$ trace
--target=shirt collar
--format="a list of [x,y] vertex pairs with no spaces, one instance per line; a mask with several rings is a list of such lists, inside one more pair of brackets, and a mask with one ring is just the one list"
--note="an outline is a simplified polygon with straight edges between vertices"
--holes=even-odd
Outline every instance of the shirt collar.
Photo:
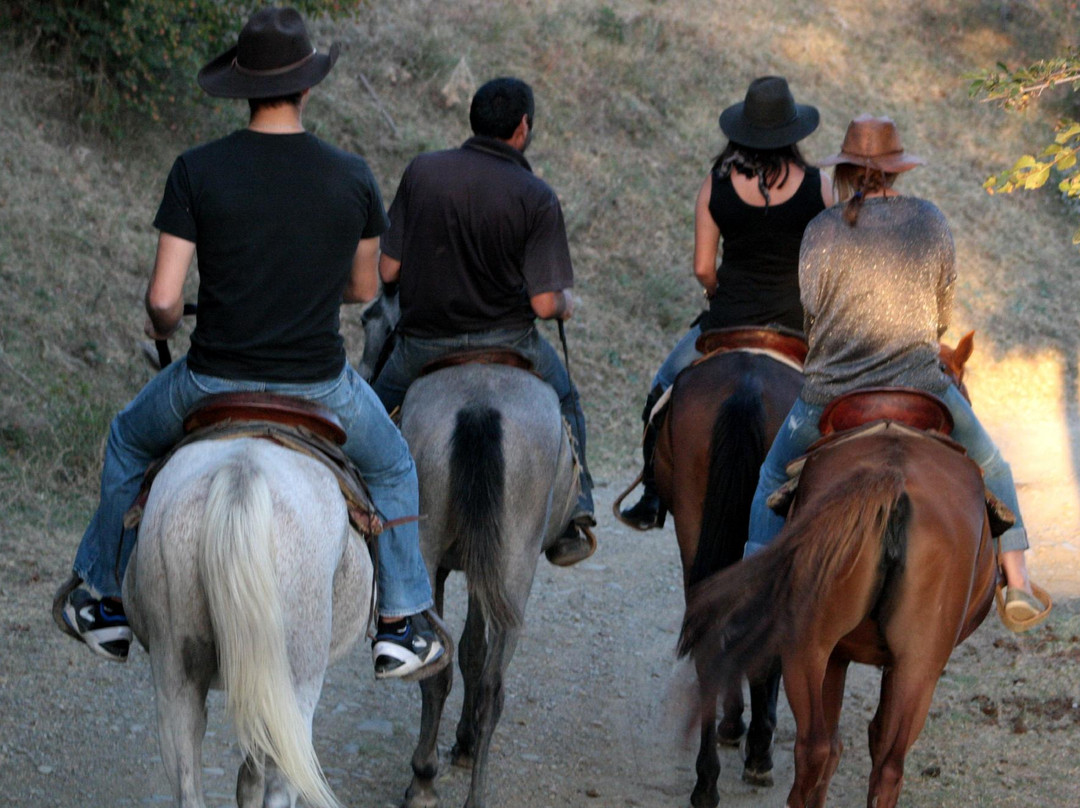
[[504,141],[496,138],[478,135],[468,138],[461,148],[487,153],[502,159],[508,160],[516,163],[526,170],[532,173],[531,167],[523,154]]

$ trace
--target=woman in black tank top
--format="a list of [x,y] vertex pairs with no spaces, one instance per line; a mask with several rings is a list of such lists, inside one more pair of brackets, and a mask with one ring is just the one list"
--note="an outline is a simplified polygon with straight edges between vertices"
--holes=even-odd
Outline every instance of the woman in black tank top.
[[[795,103],[785,78],[770,76],[753,80],[743,101],[725,109],[719,118],[720,128],[729,139],[698,193],[695,212],[694,273],[709,301],[709,308],[698,317],[658,370],[642,416],[645,423],[643,493],[638,503],[620,512],[624,522],[640,529],[655,527],[660,504],[651,467],[655,435],[648,422],[653,406],[682,370],[700,355],[694,345],[703,330],[737,325],[778,326],[802,332],[802,314],[798,286],[798,253],[805,224],[834,201],[829,178],[807,164],[795,144],[818,128],[819,114],[815,107]],[[722,263],[717,267],[721,241],[723,245]]]

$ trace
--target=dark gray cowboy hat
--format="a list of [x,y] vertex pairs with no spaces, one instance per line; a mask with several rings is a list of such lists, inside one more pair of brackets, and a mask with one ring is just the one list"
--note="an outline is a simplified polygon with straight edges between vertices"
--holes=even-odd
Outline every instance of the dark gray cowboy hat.
[[925,159],[905,152],[901,144],[897,128],[894,122],[888,117],[876,117],[864,114],[857,117],[849,123],[840,152],[818,162],[820,166],[847,164],[867,167],[890,173],[900,173],[926,163]]
[[270,7],[255,12],[240,32],[236,45],[201,68],[197,78],[200,87],[214,97],[255,99],[290,95],[312,87],[325,78],[337,60],[340,48],[338,42],[332,45],[328,54],[321,54],[312,46],[302,17],[295,9]]
[[778,76],[766,76],[752,80],[744,100],[725,109],[719,117],[720,128],[731,141],[752,148],[769,149],[792,145],[813,132],[819,125],[819,113],[815,106],[796,104],[786,80]]

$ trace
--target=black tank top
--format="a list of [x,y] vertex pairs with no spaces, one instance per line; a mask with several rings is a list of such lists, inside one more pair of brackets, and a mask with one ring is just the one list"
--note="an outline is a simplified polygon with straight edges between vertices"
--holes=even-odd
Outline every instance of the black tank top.
[[723,252],[721,263],[717,273],[718,285],[717,292],[700,322],[703,329],[745,325],[762,325],[777,324],[799,331],[803,330],[803,313],[799,295],[798,263],[801,240],[806,224],[824,209],[819,168],[807,167],[800,186],[791,198],[782,203],[761,207],[748,204],[738,197],[730,177],[722,179],[713,174],[709,211],[721,232]]

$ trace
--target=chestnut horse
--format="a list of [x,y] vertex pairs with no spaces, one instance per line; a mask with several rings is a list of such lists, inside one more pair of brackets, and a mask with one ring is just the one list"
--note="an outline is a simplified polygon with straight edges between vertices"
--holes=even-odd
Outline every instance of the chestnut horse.
[[[673,387],[668,411],[660,428],[655,455],[656,479],[662,503],[673,515],[687,593],[694,584],[741,559],[746,541],[750,507],[763,457],[801,388],[802,375],[795,367],[761,351],[730,350],[710,355],[679,374]],[[711,808],[718,803],[717,779],[721,768],[716,743],[736,744],[745,730],[741,682],[725,692],[723,716],[718,729],[716,722],[716,699],[710,700],[701,717],[700,747],[696,763],[697,779],[690,801],[695,808]],[[780,675],[778,668],[751,679],[751,723],[747,733],[743,780],[760,785],[772,785],[771,751]]]
[[[787,807],[822,806],[842,751],[838,728],[847,667],[853,661],[883,668],[879,705],[868,731],[872,763],[867,804],[881,808],[897,805],[905,756],[925,723],[935,686],[954,648],[981,624],[993,600],[997,574],[981,471],[964,453],[942,441],[891,425],[882,430],[824,444],[807,458],[787,523],[778,538],[765,550],[701,583],[691,595],[679,650],[692,655],[704,679],[705,702],[742,674],[761,669],[780,656],[787,697],[796,721],[795,776]],[[947,361],[961,365],[971,349],[968,338]]]

